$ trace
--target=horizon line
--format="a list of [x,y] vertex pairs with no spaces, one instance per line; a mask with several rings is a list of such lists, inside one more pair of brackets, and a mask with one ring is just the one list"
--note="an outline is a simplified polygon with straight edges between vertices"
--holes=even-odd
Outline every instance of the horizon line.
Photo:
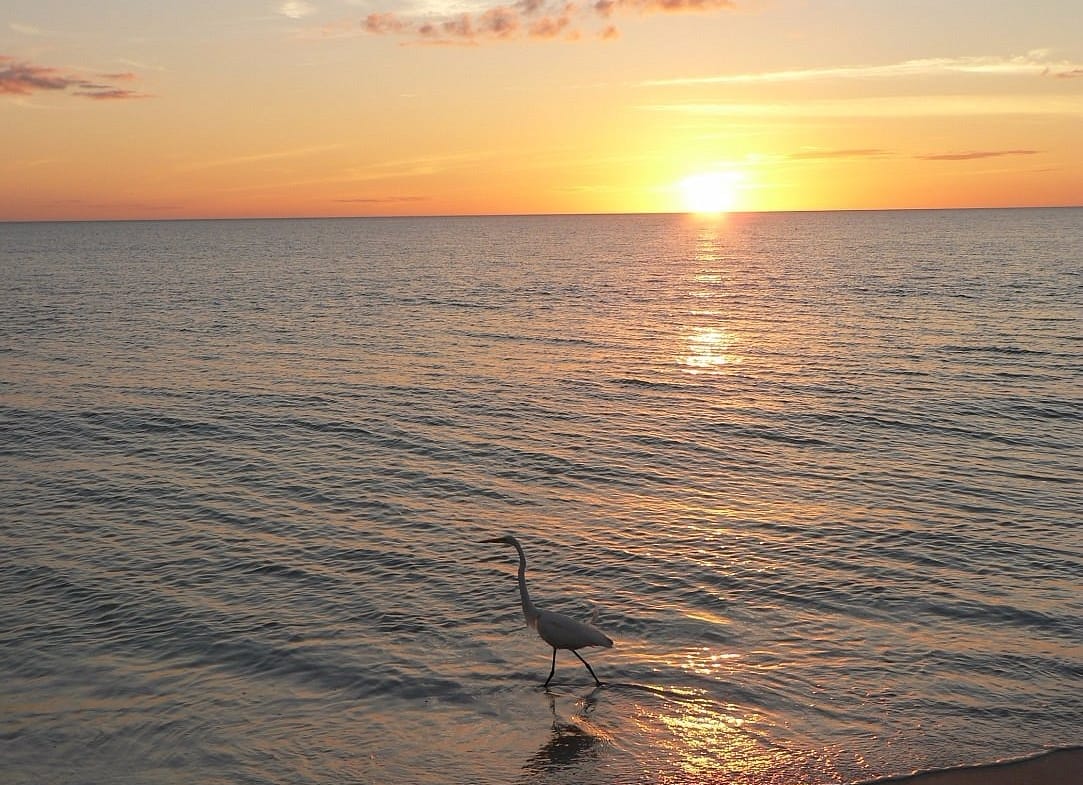
[[39,223],[87,223],[219,221],[324,220],[381,220],[503,218],[675,216],[704,217],[717,217],[749,215],[837,213],[908,212],[946,212],[950,211],[1076,209],[1083,208],[1082,204],[1022,205],[985,205],[942,207],[811,208],[776,210],[737,210],[702,213],[691,211],[567,212],[509,213],[430,213],[408,214],[314,215],[277,216],[273,215],[241,216],[202,216],[103,218],[50,218],[0,219],[0,224]]

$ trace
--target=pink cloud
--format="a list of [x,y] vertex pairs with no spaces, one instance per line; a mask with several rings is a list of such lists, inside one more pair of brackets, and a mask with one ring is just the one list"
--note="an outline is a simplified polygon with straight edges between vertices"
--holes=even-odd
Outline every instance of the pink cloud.
[[[527,38],[542,40],[581,40],[583,25],[597,19],[608,20],[619,13],[708,13],[736,8],[735,0],[597,0],[581,5],[565,0],[519,0],[510,4],[495,5],[478,12],[468,12],[445,18],[415,20],[404,18],[392,12],[374,12],[361,21],[363,31],[373,34],[390,34],[412,38],[419,42],[443,44],[476,44],[488,41],[503,41]],[[619,29],[610,23],[595,31],[600,40],[610,40],[619,37]]]
[[100,78],[111,83],[99,83],[79,74],[66,72],[54,67],[37,65],[17,60],[10,56],[0,55],[0,94],[13,95],[27,95],[44,91],[66,91],[71,90],[70,94],[97,100],[114,100],[149,97],[136,91],[117,87],[111,82],[136,80],[136,75],[129,73],[100,74]]
[[409,29],[410,25],[401,19],[393,12],[375,12],[370,14],[363,20],[362,25],[363,29],[370,33],[378,34],[397,33],[401,33]]
[[56,68],[37,66],[26,63],[17,62],[13,58],[4,56],[2,61],[9,64],[0,67],[0,94],[25,95],[44,90],[63,90],[73,84],[74,80],[61,74]]
[[608,18],[612,15],[618,4],[617,0],[597,0],[593,7],[596,13],[604,18]]
[[545,16],[532,22],[529,29],[529,35],[533,38],[552,39],[560,36],[568,31],[572,23],[570,16],[566,14],[559,16]]
[[736,4],[731,0],[617,0],[617,6],[626,7],[646,12],[681,13],[706,13],[718,10],[730,10],[735,8]]
[[479,19],[481,29],[483,33],[489,33],[498,38],[506,38],[514,36],[520,25],[519,13],[516,9],[506,6],[496,6],[481,13]]

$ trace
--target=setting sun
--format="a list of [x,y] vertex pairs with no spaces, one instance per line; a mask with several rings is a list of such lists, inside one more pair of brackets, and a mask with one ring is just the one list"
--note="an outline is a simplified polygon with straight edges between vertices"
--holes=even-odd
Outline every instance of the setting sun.
[[704,213],[715,213],[733,210],[737,203],[740,174],[730,171],[706,172],[688,176],[681,180],[678,185],[682,206],[687,212]]

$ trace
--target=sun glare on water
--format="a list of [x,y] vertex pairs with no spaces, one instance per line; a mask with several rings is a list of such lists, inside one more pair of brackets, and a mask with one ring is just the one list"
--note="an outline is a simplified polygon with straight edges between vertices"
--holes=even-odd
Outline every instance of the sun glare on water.
[[677,186],[683,207],[689,213],[718,213],[731,211],[736,207],[738,198],[738,187],[741,177],[736,171],[720,171],[694,174],[682,179]]

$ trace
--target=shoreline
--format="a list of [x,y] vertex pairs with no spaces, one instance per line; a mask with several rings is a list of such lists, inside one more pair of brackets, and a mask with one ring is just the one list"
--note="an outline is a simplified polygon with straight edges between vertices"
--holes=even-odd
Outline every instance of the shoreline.
[[858,785],[1076,785],[1083,782],[1083,745],[1047,750],[1028,756],[997,761],[989,763],[923,771],[866,781]]

